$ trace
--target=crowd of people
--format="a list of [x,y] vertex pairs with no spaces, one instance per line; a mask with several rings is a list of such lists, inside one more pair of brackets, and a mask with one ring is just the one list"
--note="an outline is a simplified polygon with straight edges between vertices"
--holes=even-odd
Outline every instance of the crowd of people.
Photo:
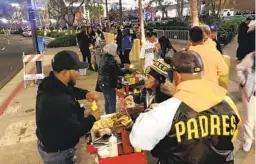
[[[125,102],[135,102],[144,106],[145,112],[139,114],[130,132],[130,142],[134,148],[150,152],[159,164],[174,164],[191,163],[214,164],[218,163],[229,164],[234,164],[233,142],[236,138],[241,120],[239,113],[233,101],[227,95],[227,87],[219,82],[220,78],[228,75],[229,69],[223,58],[221,47],[216,39],[217,25],[202,25],[193,27],[189,30],[190,46],[178,52],[172,45],[169,39],[165,37],[158,38],[153,29],[146,30],[146,41],[141,48],[140,57],[140,72],[145,74],[144,88],[138,97],[129,96],[125,98]],[[45,164],[75,164],[75,146],[78,142],[79,138],[89,132],[96,120],[100,119],[99,110],[92,111],[88,117],[84,117],[84,107],[79,104],[78,100],[83,99],[90,101],[98,101],[98,93],[76,88],[75,83],[78,77],[79,69],[88,67],[85,63],[79,61],[77,54],[69,51],[62,51],[55,55],[52,61],[53,70],[50,74],[39,86],[36,105],[36,114],[38,145],[39,152]],[[96,87],[96,91],[103,92],[105,99],[105,114],[116,113],[116,90],[118,83],[118,76],[124,75],[126,71],[132,71],[129,66],[131,62],[129,56],[133,41],[137,34],[134,29],[120,26],[116,30],[116,43],[109,43],[103,49],[104,53],[100,62]],[[249,152],[254,138],[253,131],[255,127],[255,97],[256,93],[255,82],[255,49],[248,51],[243,51],[244,55],[238,56],[241,61],[236,67],[247,99],[246,108],[249,117],[245,121],[245,138],[244,150]],[[77,36],[80,49],[85,61],[87,57],[91,69],[89,44],[95,45],[97,36],[92,28],[84,29]],[[238,40],[240,49],[242,45],[240,33]],[[244,28],[244,24],[249,24],[248,18],[240,28]]]

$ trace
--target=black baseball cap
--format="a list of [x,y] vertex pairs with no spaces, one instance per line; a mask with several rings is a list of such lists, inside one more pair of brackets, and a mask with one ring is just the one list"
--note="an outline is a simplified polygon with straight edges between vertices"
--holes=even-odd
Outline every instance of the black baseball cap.
[[185,50],[178,52],[173,55],[171,65],[171,69],[179,73],[198,73],[203,71],[204,70],[204,66],[202,60],[200,56],[197,52],[189,50]]
[[80,62],[79,58],[77,54],[78,53],[76,53],[72,51],[68,51],[64,50],[66,51],[61,51],[56,54],[52,60],[52,67],[54,71],[59,72],[65,70],[69,70],[73,69],[76,70],[81,69],[88,68],[89,65],[88,64],[84,62]]

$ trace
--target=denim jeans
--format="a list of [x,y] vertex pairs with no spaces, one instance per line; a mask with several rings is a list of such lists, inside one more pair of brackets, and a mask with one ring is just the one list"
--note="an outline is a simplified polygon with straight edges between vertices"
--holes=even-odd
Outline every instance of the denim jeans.
[[43,160],[44,164],[75,164],[75,148],[71,148],[63,151],[60,151],[52,153],[48,153],[43,150],[42,149],[39,145],[39,141],[38,143],[38,150],[42,160]]
[[106,114],[108,114],[115,113],[116,111],[116,95],[115,88],[110,88],[107,86],[101,86],[103,85],[99,86],[102,91],[104,95],[105,101],[105,110]]

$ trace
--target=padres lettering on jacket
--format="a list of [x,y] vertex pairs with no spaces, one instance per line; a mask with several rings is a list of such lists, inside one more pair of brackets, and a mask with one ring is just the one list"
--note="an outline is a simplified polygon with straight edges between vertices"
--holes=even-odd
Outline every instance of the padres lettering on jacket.
[[189,140],[201,138],[211,135],[220,135],[227,136],[231,135],[232,136],[237,128],[236,121],[236,119],[234,115],[231,116],[227,115],[209,115],[208,117],[204,115],[202,115],[195,119],[196,118],[191,118],[185,122],[184,121],[180,121],[175,124],[175,128],[176,132],[177,140],[179,143],[182,142],[182,136],[187,135],[187,139]]

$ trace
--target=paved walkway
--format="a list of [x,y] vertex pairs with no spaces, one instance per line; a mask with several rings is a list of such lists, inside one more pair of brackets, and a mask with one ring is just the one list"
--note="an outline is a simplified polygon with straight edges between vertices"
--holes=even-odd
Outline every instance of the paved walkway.
[[[13,164],[35,164],[42,163],[36,149],[35,124],[35,104],[36,92],[37,88],[32,82],[28,88],[20,91],[11,101],[7,109],[1,117],[0,115],[0,163]],[[235,152],[236,164],[249,164],[253,163],[255,150],[254,150],[249,153],[244,153],[243,151],[239,150],[240,146],[240,140],[237,140],[235,144]],[[77,86],[90,90],[94,90],[96,81],[97,73],[91,72],[89,70],[87,76],[82,76],[79,78]],[[240,101],[240,97],[239,90],[234,71],[232,70],[231,79],[229,90],[232,97],[235,101],[239,108],[240,112],[244,113]],[[84,144],[82,138],[78,148],[78,164],[94,164],[94,157],[86,153]],[[54,54],[63,49],[62,47],[58,49],[48,49],[46,53],[45,63],[44,61],[45,72],[49,72],[51,69],[49,65],[50,61]],[[225,48],[224,52],[228,54],[233,58],[235,55],[236,43],[235,41]],[[20,81],[22,78],[22,71],[9,83],[16,83],[13,81]],[[8,87],[4,87],[4,91],[0,90],[0,101],[3,96],[8,93]],[[75,51],[79,53],[79,50],[75,47],[64,48]],[[173,45],[180,49],[186,45],[184,44]],[[85,100],[80,103],[84,103],[85,107],[89,107],[89,104]],[[232,68],[236,62],[233,61],[232,60]],[[103,100],[103,96],[101,94],[101,100]]]

